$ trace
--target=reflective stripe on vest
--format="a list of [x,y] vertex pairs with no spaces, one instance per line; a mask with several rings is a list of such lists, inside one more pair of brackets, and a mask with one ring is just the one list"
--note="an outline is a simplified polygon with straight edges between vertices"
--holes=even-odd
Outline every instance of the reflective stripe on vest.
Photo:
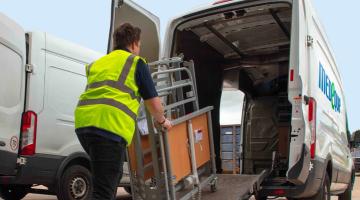
[[[103,86],[107,86],[115,88],[123,92],[127,93],[131,94],[130,95],[133,99],[137,98],[134,91],[125,85],[125,81],[129,73],[131,67],[133,63],[135,57],[134,55],[130,55],[127,59],[120,76],[118,80],[119,81],[108,80],[97,82],[87,85],[86,90],[91,89],[98,88]],[[87,72],[88,70],[88,77],[90,73],[90,69],[93,63],[91,63],[88,67]]]
[[103,98],[101,99],[91,99],[83,100],[79,101],[78,106],[93,105],[98,104],[102,104],[112,106],[117,108],[121,110],[131,117],[134,120],[136,120],[137,116],[137,114],[136,114],[130,110],[127,106],[120,102],[116,101],[112,99],[109,99]]

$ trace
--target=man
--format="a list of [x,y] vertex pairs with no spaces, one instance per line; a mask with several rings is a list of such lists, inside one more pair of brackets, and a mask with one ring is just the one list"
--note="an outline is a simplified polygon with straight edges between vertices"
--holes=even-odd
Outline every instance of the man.
[[155,120],[165,128],[169,130],[172,126],[170,121],[164,117],[164,110],[157,93],[145,60],[138,56],[140,51],[140,38],[141,30],[127,23],[116,29],[113,36],[114,42],[114,51],[92,63],[86,67],[87,83],[86,91],[81,95],[78,105],[75,111],[75,126],[77,135],[81,144],[90,157],[94,184],[93,199],[109,200],[114,198],[118,183],[122,176],[122,169],[125,156],[126,145],[130,145],[135,131],[137,113],[140,105],[140,96],[144,99],[145,105]]

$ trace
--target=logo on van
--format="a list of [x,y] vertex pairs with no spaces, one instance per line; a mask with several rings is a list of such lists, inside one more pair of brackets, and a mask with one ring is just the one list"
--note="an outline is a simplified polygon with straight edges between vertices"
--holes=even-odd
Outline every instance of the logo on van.
[[321,90],[325,95],[330,102],[331,102],[332,108],[335,112],[339,112],[340,113],[341,104],[341,100],[336,90],[334,82],[331,81],[329,77],[326,73],[322,64],[320,62],[319,67],[319,87]]

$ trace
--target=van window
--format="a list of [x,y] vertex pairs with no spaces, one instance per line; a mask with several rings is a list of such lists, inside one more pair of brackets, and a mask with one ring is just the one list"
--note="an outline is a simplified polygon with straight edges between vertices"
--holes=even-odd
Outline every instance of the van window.
[[16,106],[20,102],[21,92],[22,70],[23,70],[22,64],[22,60],[21,56],[11,49],[4,45],[0,43],[0,71],[1,69],[0,78],[0,107],[6,107],[8,108]]
[[220,106],[220,125],[239,125],[241,124],[242,116],[243,104],[244,98],[244,94],[242,91],[238,90],[224,90],[222,93],[221,101]]

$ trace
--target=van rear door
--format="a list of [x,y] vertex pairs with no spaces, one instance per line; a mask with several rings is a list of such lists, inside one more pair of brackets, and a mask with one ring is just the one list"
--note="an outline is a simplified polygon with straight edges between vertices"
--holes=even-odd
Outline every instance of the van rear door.
[[288,94],[292,107],[292,117],[291,128],[292,126],[289,154],[289,167],[287,173],[287,177],[289,181],[297,185],[301,185],[305,183],[309,175],[310,159],[310,135],[308,119],[308,106],[304,100],[305,96],[310,96],[308,88],[309,88],[309,68],[307,47],[308,21],[306,5],[307,1],[293,1],[293,9],[290,59],[290,73]]
[[149,62],[157,61],[159,59],[160,47],[160,33],[159,35],[160,22],[159,18],[154,15],[137,4],[130,0],[112,0],[112,9],[110,29],[108,44],[108,52],[112,51],[113,44],[113,40],[112,35],[115,29],[124,23],[129,23],[142,29],[141,36],[141,49],[140,56],[144,58]]
[[22,113],[24,109],[25,79],[26,48],[25,33],[21,27],[13,21],[4,15],[0,13],[0,94],[0,159],[1,157],[0,166],[0,175],[14,175],[18,156],[21,121]]

